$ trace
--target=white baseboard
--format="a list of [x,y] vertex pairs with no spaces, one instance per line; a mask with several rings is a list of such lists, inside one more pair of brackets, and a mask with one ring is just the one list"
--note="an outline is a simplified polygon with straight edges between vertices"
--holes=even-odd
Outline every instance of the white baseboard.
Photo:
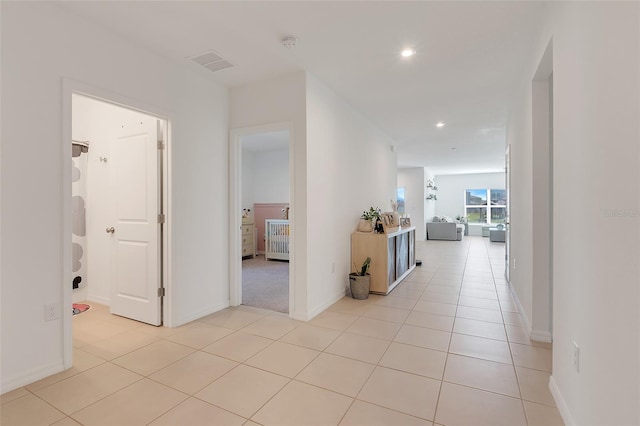
[[549,331],[531,330],[530,333],[530,339],[536,341],[551,343],[552,343],[552,336],[550,332]]
[[177,327],[188,323],[219,311],[226,308],[230,306],[228,301],[198,311],[192,312],[187,315],[184,315],[177,318],[172,326],[173,327]]
[[59,360],[61,361],[28,371],[22,374],[7,378],[3,375],[2,382],[0,382],[0,394],[3,394],[35,382],[50,376],[61,372],[65,370],[64,365],[64,360]]
[[329,307],[341,299],[347,294],[346,287],[344,290],[335,294],[329,299],[325,302],[317,306],[310,311],[305,313],[301,313],[299,312],[292,315],[293,319],[304,321],[309,321],[324,311]]
[[549,388],[552,395],[556,404],[558,410],[566,426],[573,426],[576,424],[573,419],[570,412],[568,407],[561,393],[552,374],[549,380]]
[[529,319],[526,314],[520,302],[516,292],[511,283],[508,281],[508,287],[510,291],[512,297],[517,307],[525,326],[524,328],[528,334],[531,334],[531,327]]

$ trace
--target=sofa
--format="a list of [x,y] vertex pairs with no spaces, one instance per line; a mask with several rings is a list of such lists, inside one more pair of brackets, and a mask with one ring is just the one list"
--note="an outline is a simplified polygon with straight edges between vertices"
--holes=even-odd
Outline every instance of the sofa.
[[427,240],[441,240],[460,241],[463,239],[465,231],[465,224],[457,223],[447,218],[434,218],[434,220],[426,223]]

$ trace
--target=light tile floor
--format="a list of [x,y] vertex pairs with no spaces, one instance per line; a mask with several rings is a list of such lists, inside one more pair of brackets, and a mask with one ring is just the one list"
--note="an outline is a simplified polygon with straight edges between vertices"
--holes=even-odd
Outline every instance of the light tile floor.
[[551,345],[528,340],[504,278],[504,244],[489,242],[487,238],[470,237],[461,242],[434,241],[416,242],[417,256],[424,263],[388,296],[371,295],[366,301],[344,298],[308,323],[297,322],[281,314],[246,307],[230,308],[178,328],[158,328],[110,315],[106,307],[94,304],[91,310],[74,317],[74,368],[0,396],[2,426],[24,425],[276,425],[563,425],[547,386],[551,367]]

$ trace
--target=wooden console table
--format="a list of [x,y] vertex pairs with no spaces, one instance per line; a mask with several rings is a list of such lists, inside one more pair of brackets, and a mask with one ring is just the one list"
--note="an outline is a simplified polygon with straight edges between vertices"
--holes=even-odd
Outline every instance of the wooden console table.
[[415,267],[415,227],[400,228],[397,232],[385,234],[353,232],[351,236],[351,262],[359,268],[367,257],[372,258],[369,272],[371,276],[371,283],[370,292],[378,294],[389,294]]

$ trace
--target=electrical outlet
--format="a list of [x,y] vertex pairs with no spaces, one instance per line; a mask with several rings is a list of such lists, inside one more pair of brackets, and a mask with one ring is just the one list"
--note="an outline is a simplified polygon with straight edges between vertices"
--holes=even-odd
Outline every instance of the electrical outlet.
[[580,364],[579,360],[580,356],[580,349],[578,345],[574,340],[573,342],[573,364],[575,369],[578,374],[579,372],[579,368]]
[[513,269],[515,270],[517,266],[517,262],[515,257],[513,260]]
[[60,318],[60,312],[59,305],[56,303],[49,303],[44,305],[44,317],[45,321],[50,321],[55,320]]

